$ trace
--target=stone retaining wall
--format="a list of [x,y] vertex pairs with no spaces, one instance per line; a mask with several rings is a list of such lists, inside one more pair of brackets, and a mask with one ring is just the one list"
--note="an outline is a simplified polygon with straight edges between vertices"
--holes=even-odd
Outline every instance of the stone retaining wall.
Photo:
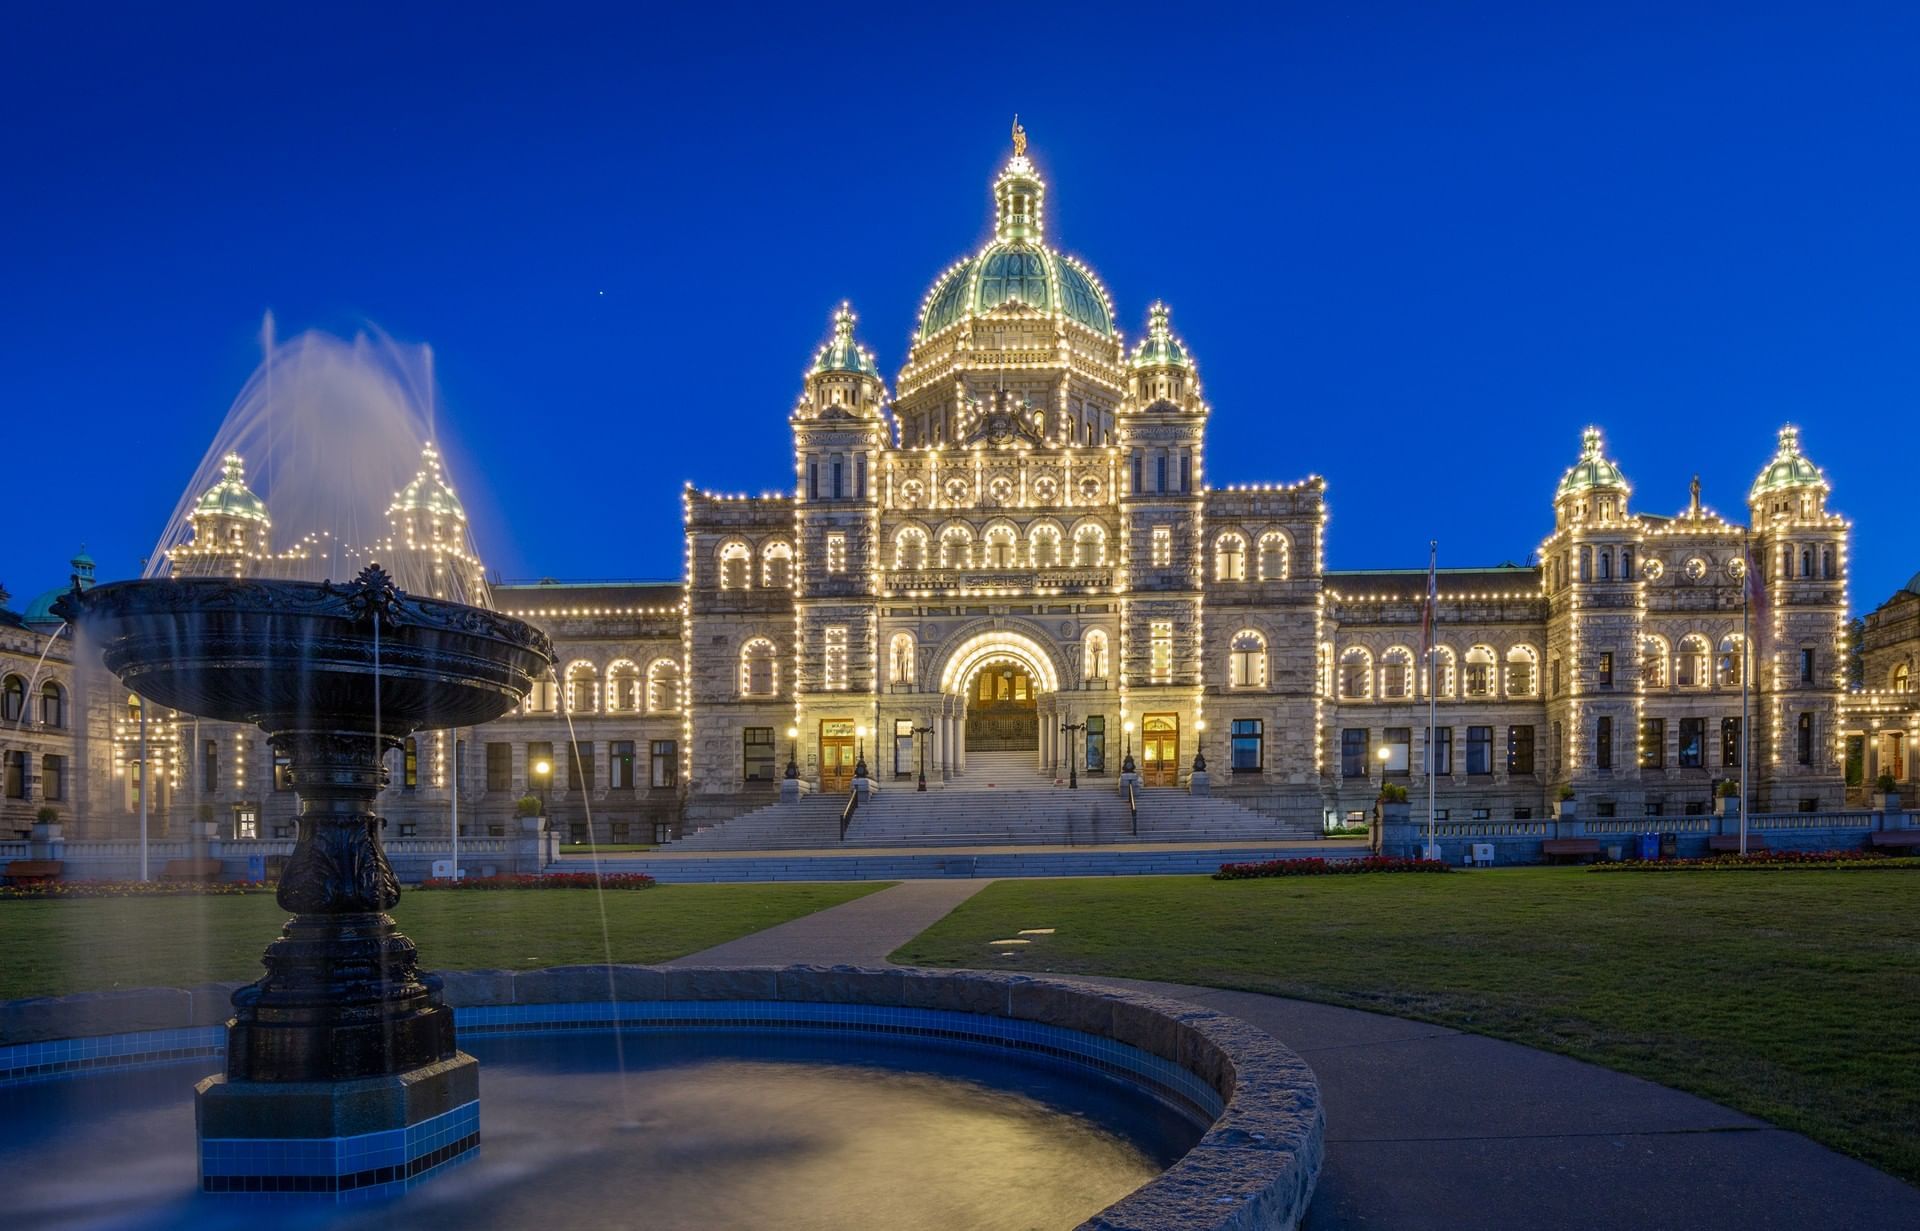
[[[1265,1033],[1237,1019],[1198,1006],[1130,991],[1001,973],[806,967],[770,968],[675,968],[581,966],[529,971],[477,971],[442,974],[447,1002],[460,1007],[620,1001],[781,1001],[940,1010],[1028,1021],[1112,1039],[1182,1066],[1220,1094],[1226,1108],[1191,1151],[1159,1177],[1081,1225],[1083,1231],[1260,1231],[1297,1227],[1305,1217],[1323,1158],[1325,1123],[1316,1080],[1304,1060]],[[209,1025],[225,1021],[232,984],[209,984],[192,990],[142,989],[0,1003],[0,1045]]]

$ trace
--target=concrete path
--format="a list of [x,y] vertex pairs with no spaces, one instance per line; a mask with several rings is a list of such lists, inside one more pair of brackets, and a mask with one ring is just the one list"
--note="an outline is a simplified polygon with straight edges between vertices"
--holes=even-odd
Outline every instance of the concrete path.
[[[1616,1231],[1620,1228],[1749,1231],[1920,1231],[1920,1190],[1813,1142],[1716,1104],[1646,1081],[1534,1049],[1432,1025],[1300,1001],[1189,986],[1100,979],[1090,981],[1149,989],[1241,1017],[1290,1045],[1310,1063],[1321,1083],[1329,1130],[1326,1163],[1306,1225],[1309,1231],[1471,1229],[1479,1231]],[[697,965],[886,964],[886,955],[983,887],[983,881],[911,881],[683,959]]]
[[963,879],[906,881],[855,900],[787,922],[669,963],[681,966],[749,966],[811,964],[826,965],[843,964],[877,967],[889,965],[886,956],[940,919],[992,881]]

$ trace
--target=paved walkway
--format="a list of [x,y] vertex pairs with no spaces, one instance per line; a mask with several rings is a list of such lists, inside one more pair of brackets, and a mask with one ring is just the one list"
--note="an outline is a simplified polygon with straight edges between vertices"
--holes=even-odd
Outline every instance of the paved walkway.
[[[1328,1156],[1306,1226],[1311,1231],[1448,1229],[1614,1231],[1622,1227],[1713,1231],[1920,1230],[1920,1190],[1811,1141],[1702,1099],[1646,1081],[1537,1050],[1440,1027],[1351,1010],[1248,993],[1122,980],[1090,980],[1152,990],[1239,1016],[1299,1051],[1319,1077],[1328,1120]],[[920,881],[897,886],[681,960],[698,965],[885,964],[887,955],[985,885],[982,881]]]

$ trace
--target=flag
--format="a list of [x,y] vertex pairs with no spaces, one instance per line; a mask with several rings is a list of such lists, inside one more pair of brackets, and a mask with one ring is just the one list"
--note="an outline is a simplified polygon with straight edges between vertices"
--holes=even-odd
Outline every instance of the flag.
[[1752,616],[1753,630],[1756,647],[1763,641],[1768,623],[1768,595],[1765,583],[1763,560],[1759,551],[1749,545],[1746,552],[1746,563],[1745,578],[1746,594]]
[[1437,544],[1430,544],[1430,565],[1427,591],[1422,620],[1422,662],[1426,664],[1428,675],[1428,687],[1430,695],[1437,695],[1437,665],[1433,659],[1433,639],[1437,600]]

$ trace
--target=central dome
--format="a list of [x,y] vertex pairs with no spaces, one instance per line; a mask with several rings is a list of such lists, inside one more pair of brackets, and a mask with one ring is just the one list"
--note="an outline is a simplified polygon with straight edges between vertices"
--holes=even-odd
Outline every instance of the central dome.
[[923,341],[966,319],[1011,307],[1054,316],[1081,326],[1105,338],[1117,337],[1110,302],[1094,274],[1082,264],[1043,243],[1042,204],[1046,187],[1025,152],[1024,131],[1016,129],[1015,154],[994,185],[996,221],[994,238],[975,254],[950,267],[936,281],[924,301],[918,337]]

